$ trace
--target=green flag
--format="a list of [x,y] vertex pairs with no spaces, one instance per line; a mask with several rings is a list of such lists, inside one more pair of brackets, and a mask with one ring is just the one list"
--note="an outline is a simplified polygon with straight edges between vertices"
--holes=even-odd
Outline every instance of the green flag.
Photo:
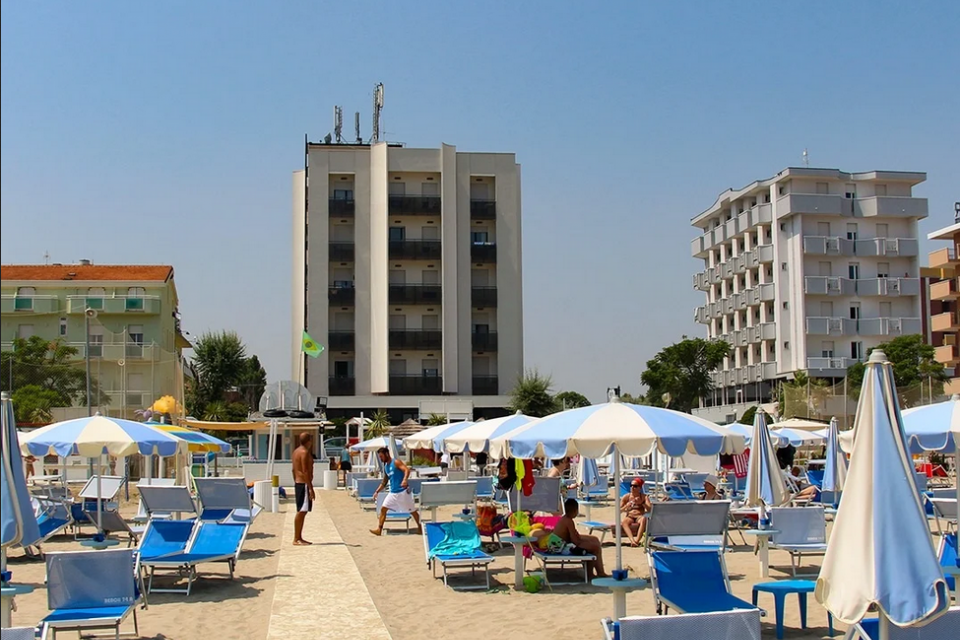
[[303,331],[302,340],[302,351],[306,354],[314,358],[318,357],[323,351],[324,347],[313,340],[306,331]]

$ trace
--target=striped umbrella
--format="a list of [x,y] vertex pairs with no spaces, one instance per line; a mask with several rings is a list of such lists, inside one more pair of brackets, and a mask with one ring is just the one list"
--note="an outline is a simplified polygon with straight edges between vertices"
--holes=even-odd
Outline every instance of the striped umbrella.
[[232,445],[211,435],[198,431],[175,425],[148,422],[146,423],[174,436],[180,440],[184,440],[187,444],[189,451],[197,453],[221,453],[225,454],[231,451]]
[[596,460],[592,458],[586,458],[581,456],[577,470],[577,483],[581,490],[588,490],[592,487],[597,487],[600,483],[600,477],[599,468]]
[[931,541],[927,519],[913,478],[914,472],[903,429],[891,365],[882,351],[874,349],[867,364],[856,415],[853,448],[847,480],[816,587],[815,596],[835,617],[848,624],[859,622],[874,605],[879,611],[881,639],[889,637],[889,622],[900,627],[925,624],[946,610],[950,602],[946,583]]
[[426,449],[434,451],[441,451],[444,439],[472,425],[472,422],[456,422],[430,427],[417,433],[404,438],[405,447],[409,450],[420,449]]
[[765,508],[782,505],[790,499],[775,453],[770,431],[767,427],[765,413],[759,410],[754,417],[753,434],[751,441],[751,451],[749,460],[746,490],[746,505],[759,507],[761,520],[765,520]]
[[821,488],[824,493],[831,492],[834,497],[834,505],[839,499],[840,493],[843,489],[847,475],[847,461],[846,456],[839,446],[838,421],[835,417],[831,420],[827,435],[826,456],[823,484]]
[[489,451],[489,441],[537,419],[517,412],[515,414],[493,419],[476,422],[445,437],[443,442],[446,449],[451,453],[457,454],[467,452],[477,453]]

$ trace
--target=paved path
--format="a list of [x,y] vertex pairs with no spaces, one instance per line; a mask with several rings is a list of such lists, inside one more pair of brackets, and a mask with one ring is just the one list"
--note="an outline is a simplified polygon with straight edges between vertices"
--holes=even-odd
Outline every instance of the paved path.
[[323,503],[323,491],[318,491],[313,511],[306,518],[304,537],[315,544],[308,547],[294,547],[292,543],[295,512],[291,504],[287,506],[277,571],[278,575],[268,633],[268,640],[303,638],[363,638],[373,640],[391,640],[390,636],[362,578],[359,571]]

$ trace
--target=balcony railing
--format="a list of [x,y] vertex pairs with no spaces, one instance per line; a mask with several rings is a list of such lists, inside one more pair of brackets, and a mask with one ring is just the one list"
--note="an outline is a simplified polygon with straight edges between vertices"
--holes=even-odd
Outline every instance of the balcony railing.
[[328,298],[329,304],[337,306],[351,305],[355,304],[356,290],[351,282],[335,282],[328,290]]
[[471,200],[470,206],[471,218],[475,220],[492,220],[496,218],[496,201],[492,200]]
[[425,376],[417,374],[397,375],[391,374],[389,378],[389,393],[395,395],[438,395],[442,393],[442,378],[438,376]]
[[497,307],[497,288],[489,286],[485,287],[473,286],[471,292],[472,306],[476,308],[493,307]]
[[497,248],[495,243],[473,243],[471,246],[471,262],[478,263],[495,263],[497,256]]
[[355,351],[355,331],[333,331],[328,334],[328,349],[331,351]]
[[946,344],[935,348],[935,357],[936,361],[949,367],[953,367],[958,364],[960,364],[960,347],[956,344]]
[[855,199],[855,214],[865,217],[884,216],[899,217],[926,217],[928,213],[928,202],[926,198],[922,198],[899,196],[873,196]]
[[330,199],[328,205],[328,215],[331,217],[353,217],[355,214],[355,201],[351,199],[350,200],[342,199]]
[[[115,362],[123,361],[156,362],[160,360],[162,352],[159,346],[152,343],[144,344],[133,342],[121,342],[99,343],[91,341],[89,346],[91,359],[99,359],[104,361]],[[76,355],[72,356],[72,360],[84,360],[86,356],[86,344],[82,342],[72,342],[68,345],[76,350]]]
[[932,300],[950,300],[960,298],[960,278],[952,278],[930,284],[930,296]]
[[355,377],[331,376],[328,381],[329,385],[329,396],[350,396],[355,395]]
[[862,296],[914,296],[919,295],[920,289],[920,282],[918,278],[874,278],[872,279],[862,279],[856,281],[856,287],[857,295]]
[[853,358],[837,357],[811,357],[807,359],[807,368],[810,370],[832,370],[843,371],[859,361]]
[[889,336],[918,334],[922,332],[922,327],[920,318],[883,317],[879,318],[863,318],[858,321],[858,334],[866,336]]
[[399,285],[391,284],[389,287],[389,295],[388,300],[390,305],[416,304],[417,305],[439,305],[442,301],[442,288],[440,285],[426,284],[407,284]]
[[929,253],[928,261],[931,268],[948,268],[954,266],[960,262],[957,260],[955,250],[949,247],[946,247]]
[[846,318],[838,317],[806,317],[806,329],[808,334],[813,335],[853,335],[857,333],[857,321]]
[[930,326],[932,331],[937,332],[955,332],[960,330],[960,319],[957,312],[951,311],[932,315]]
[[405,240],[403,241],[389,241],[389,259],[441,259],[441,242],[438,240]]
[[473,378],[473,395],[499,395],[499,379],[497,375],[478,376],[474,375]]
[[123,314],[152,315],[159,314],[161,310],[161,301],[159,296],[89,296],[76,295],[67,297],[68,314],[83,314],[87,308],[95,310],[100,314]]
[[20,296],[16,295],[3,295],[0,304],[3,314],[15,313],[20,314],[50,314],[59,312],[59,300],[57,296],[47,295]]
[[496,332],[472,332],[472,347],[474,351],[496,351],[498,348],[498,336]]
[[329,245],[329,261],[334,262],[353,262],[355,258],[355,246],[353,242],[331,242]]
[[423,215],[439,215],[441,212],[441,198],[438,196],[410,196],[390,195],[388,210],[390,214]]
[[827,276],[804,276],[805,293],[813,295],[834,295],[851,296],[856,295],[857,289],[857,281],[846,278]]
[[394,350],[407,350],[440,349],[442,346],[442,332],[439,330],[389,330],[389,349]]

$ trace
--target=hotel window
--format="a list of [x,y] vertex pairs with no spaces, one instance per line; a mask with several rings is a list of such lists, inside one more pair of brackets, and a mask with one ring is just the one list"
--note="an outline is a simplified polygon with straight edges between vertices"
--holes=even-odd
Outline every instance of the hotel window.
[[425,182],[421,184],[421,195],[425,197],[440,197],[440,184],[436,182]]
[[890,264],[887,262],[880,262],[877,267],[878,271],[877,278],[888,278],[890,271]]
[[144,311],[144,303],[145,289],[141,287],[130,287],[127,292],[127,296],[125,300],[125,310],[130,311]]
[[34,287],[19,287],[14,303],[14,311],[32,311],[34,301],[33,299],[36,294]]
[[858,235],[858,225],[855,223],[847,223],[847,240],[856,240]]
[[352,189],[333,189],[333,199],[343,201],[354,201],[354,193]]
[[389,242],[401,242],[405,240],[405,227],[389,227]]
[[834,358],[834,348],[835,346],[833,341],[823,341],[822,346],[821,357],[826,358]]
[[850,263],[848,266],[848,275],[849,279],[854,280],[858,280],[860,276],[860,267],[859,263]]
[[860,341],[852,341],[851,344],[851,358],[859,361],[863,359],[863,343]]
[[405,183],[401,182],[391,182],[388,186],[388,196],[405,196]]
[[59,336],[63,337],[67,335],[67,318],[61,316],[59,323]]
[[142,325],[128,325],[127,330],[128,339],[125,351],[127,357],[142,357],[143,353],[144,334]]
[[90,357],[103,357],[103,350],[104,338],[103,327],[100,325],[91,325],[89,329]]
[[859,320],[861,316],[861,307],[859,302],[854,302],[850,304],[849,312],[849,316],[851,320]]

